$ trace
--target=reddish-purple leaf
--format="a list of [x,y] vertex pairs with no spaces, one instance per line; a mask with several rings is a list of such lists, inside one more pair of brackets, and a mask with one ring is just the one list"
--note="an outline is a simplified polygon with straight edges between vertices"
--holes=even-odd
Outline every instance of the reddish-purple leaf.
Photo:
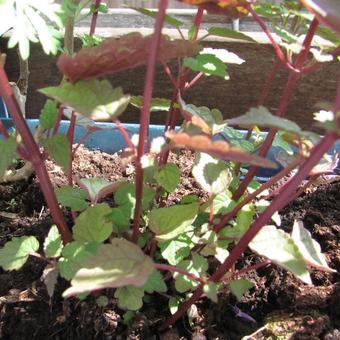
[[[82,49],[75,56],[61,55],[57,64],[61,72],[73,82],[83,79],[106,76],[114,73],[146,64],[149,55],[152,35],[144,37],[138,32],[124,35],[120,39],[110,38],[105,40],[97,46],[93,47],[86,47]],[[196,55],[201,49],[199,45],[193,42],[181,40],[175,41],[171,41],[168,37],[163,35],[161,39],[158,57],[158,61],[165,62],[174,58]]]
[[306,6],[308,10],[315,14],[318,20],[329,27],[338,32],[340,32],[340,0],[302,0],[302,3]]
[[174,143],[169,147],[176,148],[180,148],[184,147],[193,150],[207,153],[211,155],[219,158],[224,160],[240,162],[241,163],[247,163],[263,167],[270,168],[276,168],[276,164],[268,160],[263,158],[256,155],[253,155],[235,147],[230,146],[227,142],[219,140],[220,141],[213,141],[208,137],[203,135],[199,135],[191,136],[186,133],[177,133],[170,131],[165,135]]

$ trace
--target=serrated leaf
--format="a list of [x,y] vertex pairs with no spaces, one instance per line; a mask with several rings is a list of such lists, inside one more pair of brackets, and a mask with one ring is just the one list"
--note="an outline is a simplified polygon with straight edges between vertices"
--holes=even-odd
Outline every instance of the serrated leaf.
[[[57,64],[62,73],[73,82],[85,79],[104,76],[146,64],[149,57],[152,35],[144,37],[139,32],[135,32],[123,36],[119,39],[113,38],[106,39],[99,45],[94,47],[84,48],[74,56],[64,55],[60,56]],[[162,35],[158,52],[158,61],[166,62],[174,58],[179,58],[187,56],[195,55],[202,49],[197,43],[182,40],[172,41],[166,36]]]
[[226,121],[228,125],[238,125],[250,127],[255,126],[259,126],[272,127],[291,132],[298,134],[300,134],[301,130],[299,126],[295,123],[291,121],[284,118],[278,117],[271,114],[268,109],[262,106],[256,108],[252,108],[244,115],[240,116],[236,118],[228,119]]
[[229,186],[232,180],[232,174],[226,163],[214,158],[209,155],[205,153],[196,153],[195,159],[192,171],[193,176],[201,187],[208,192],[214,194],[218,194],[228,189]]
[[183,148],[183,147],[197,151],[204,152],[210,154],[211,156],[219,158],[223,160],[228,160],[251,164],[268,168],[276,168],[277,166],[272,162],[256,155],[250,154],[240,149],[230,146],[227,142],[219,140],[217,141],[213,141],[208,137],[204,135],[197,135],[191,136],[186,133],[177,133],[170,131],[165,134],[171,141],[170,147],[175,148]]
[[302,255],[294,241],[288,234],[283,231],[278,229],[274,226],[268,225],[270,226],[264,226],[251,242],[249,243],[249,247],[258,254],[266,257],[277,264],[292,272],[297,277],[307,284],[312,284],[311,279],[307,269],[306,264]]
[[198,205],[194,203],[194,204],[179,205],[175,205],[170,207],[164,208],[157,208],[152,210],[148,215],[149,224],[149,228],[156,234],[155,238],[160,241],[165,241],[173,239],[185,231],[185,229],[191,225],[197,217],[198,209]]
[[142,287],[147,293],[159,292],[163,292],[163,293],[167,291],[167,287],[164,281],[162,276],[159,271],[155,270],[150,274],[150,275],[147,281],[146,282]]
[[104,197],[109,194],[116,192],[119,188],[119,187],[125,183],[124,181],[115,182],[111,182],[101,178],[85,178],[81,179],[77,180],[78,185],[87,191],[88,195],[89,196],[92,203],[96,203],[99,199]]
[[100,128],[97,124],[97,127],[95,121],[79,113],[73,111],[75,110],[71,109],[73,108],[67,107],[63,109],[63,113],[70,121],[73,114],[75,117],[75,124],[83,127],[89,131],[101,130],[101,126]]
[[220,77],[224,79],[228,79],[229,77],[227,73],[227,68],[225,64],[218,58],[212,54],[200,54],[194,58],[190,57],[184,58],[183,63],[184,66],[196,72],[202,72],[207,76],[211,76],[211,75]]
[[55,188],[55,192],[58,202],[62,205],[66,207],[68,207],[73,211],[82,211],[84,210],[88,207],[89,203],[85,200],[89,197],[86,191],[82,189],[69,186],[64,186],[62,187]]
[[[164,19],[165,23],[172,26],[176,28],[178,28],[183,25],[183,22],[175,18],[168,15],[165,15]],[[132,9],[140,13],[148,16],[154,18],[156,18],[157,14],[157,11],[151,10],[145,8],[137,7],[129,7]]]
[[100,243],[106,240],[111,234],[113,230],[113,226],[112,222],[111,215],[112,210],[108,204],[103,203],[101,204],[97,204],[88,208],[84,211],[76,218],[74,227],[73,228],[73,234],[74,240],[81,243],[92,242],[92,241]]
[[117,299],[118,303],[118,306],[122,309],[133,310],[131,311],[139,310],[143,305],[143,301],[144,291],[142,288],[130,285],[130,286],[123,287],[119,288],[115,291],[114,295]]
[[230,288],[232,293],[236,296],[237,300],[241,300],[242,297],[244,293],[254,286],[254,284],[246,279],[240,278],[241,279],[233,280],[230,283]]
[[159,169],[158,169],[154,176],[155,179],[158,184],[164,188],[167,192],[171,192],[175,191],[175,190],[179,184],[180,180],[180,171],[177,165],[172,163],[168,163]]
[[[192,260],[184,260],[178,264],[178,267],[184,269],[190,273],[200,277],[205,274],[208,268],[208,263],[206,259],[202,256],[196,253],[197,252],[192,252]],[[175,287],[178,292],[183,293],[192,289],[198,286],[198,282],[184,275],[178,273],[174,273],[175,283]]]
[[252,42],[257,43],[257,41],[245,34],[234,30],[223,27],[211,27],[208,29],[208,33],[211,35],[222,37],[235,39],[239,40]]
[[208,283],[203,286],[203,291],[209,299],[216,303],[218,302],[217,293],[218,287],[216,283],[215,282],[209,281]]
[[92,243],[82,244],[78,242],[73,242],[68,244],[63,248],[62,253],[63,257],[59,260],[58,265],[60,272],[61,276],[68,280],[71,280],[79,269],[81,269],[86,260],[94,254],[95,254],[99,246],[99,243]]
[[[170,110],[171,100],[164,98],[152,98],[150,105],[150,112],[166,111],[166,112]],[[130,102],[130,104],[140,109],[142,108],[143,104],[143,96],[132,96]]]
[[[135,195],[135,183],[128,183],[121,186],[114,195],[114,199],[116,203],[124,214],[130,218],[133,218],[134,209],[136,200]],[[151,188],[144,186],[143,191],[142,206],[143,210],[148,210],[155,197],[155,191]]]
[[131,285],[141,286],[146,282],[149,276],[154,270],[154,266],[150,257],[146,256],[138,246],[124,239],[113,238],[110,244],[103,244],[99,246],[96,253],[85,260],[80,270],[78,270],[71,282],[72,286],[63,293],[64,298],[84,292],[107,288],[116,288]]
[[0,178],[2,177],[8,168],[12,163],[16,156],[16,152],[17,144],[16,139],[13,137],[8,138],[10,139],[4,140],[0,140],[0,151],[1,149],[0,156]]
[[192,244],[191,239],[185,235],[183,233],[183,238],[182,235],[178,238],[173,240],[161,242],[158,243],[159,245],[162,257],[168,261],[171,265],[176,265],[180,262],[190,254],[190,248]]
[[293,226],[292,234],[292,238],[296,244],[305,260],[308,264],[321,270],[328,272],[337,272],[329,267],[324,256],[321,252],[321,248],[318,242],[313,239],[310,232],[303,226],[303,222],[295,220]]
[[56,286],[59,274],[59,272],[58,268],[53,265],[47,265],[44,270],[41,278],[43,281],[46,287],[48,294],[50,298],[52,297],[54,293],[55,287]]
[[76,83],[64,82],[60,85],[55,87],[47,87],[38,91],[45,95],[53,98],[62,104],[72,107],[76,111],[92,119],[111,119],[120,115],[126,108],[129,103],[130,97],[129,95],[124,95],[120,87],[113,89],[111,83],[107,80],[81,80]]
[[40,115],[39,120],[41,126],[45,129],[49,129],[53,128],[55,124],[57,119],[58,111],[57,105],[55,101],[48,99],[45,103]]
[[49,257],[59,257],[61,254],[63,248],[63,244],[61,238],[61,236],[56,225],[53,225],[50,229],[50,230],[44,242],[44,251],[46,256]]
[[0,266],[5,270],[17,270],[21,268],[26,262],[30,254],[31,253],[36,252],[39,248],[39,242],[35,237],[31,236],[24,236],[20,237],[15,237],[10,241],[5,244],[5,246],[0,249]]
[[44,140],[44,145],[47,150],[49,155],[59,166],[63,167],[65,171],[68,169],[71,158],[71,148],[70,143],[66,136],[59,134],[57,134],[52,137]]

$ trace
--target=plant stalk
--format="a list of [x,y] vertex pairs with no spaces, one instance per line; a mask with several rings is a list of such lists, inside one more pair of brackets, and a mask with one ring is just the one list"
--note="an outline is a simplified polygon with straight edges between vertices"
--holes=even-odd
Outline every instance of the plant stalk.
[[96,27],[98,15],[98,10],[101,3],[101,0],[97,0],[95,1],[94,10],[92,16],[91,22],[89,35],[92,36],[94,35]]

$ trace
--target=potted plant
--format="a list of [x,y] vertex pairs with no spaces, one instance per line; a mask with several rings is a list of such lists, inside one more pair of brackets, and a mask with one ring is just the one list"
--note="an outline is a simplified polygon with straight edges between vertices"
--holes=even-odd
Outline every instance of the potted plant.
[[[150,299],[147,295],[154,293],[167,298],[172,315],[160,322],[159,328],[164,331],[189,311],[189,320],[199,320],[195,303],[204,296],[214,302],[229,291],[239,300],[254,284],[244,277],[255,270],[275,264],[289,271],[304,284],[311,284],[310,267],[332,274],[335,270],[325,259],[318,244],[301,221],[295,220],[291,234],[281,229],[277,212],[302,193],[323,174],[331,172],[336,166],[337,157],[319,162],[339,138],[339,92],[331,110],[319,113],[318,117],[326,131],[323,137],[302,130],[294,123],[283,118],[299,78],[317,69],[324,55],[318,48],[313,54],[319,59],[308,60],[313,38],[321,22],[335,31],[322,27],[320,33],[335,41],[340,28],[337,3],[330,1],[303,0],[303,4],[316,16],[307,15],[295,1],[287,8],[293,13],[292,32],[280,28],[287,41],[280,45],[276,42],[258,14],[269,15],[265,6],[256,7],[255,1],[199,1],[196,16],[187,40],[172,41],[161,34],[163,23],[174,21],[166,15],[167,0],[160,0],[157,13],[145,12],[156,17],[154,34],[145,38],[136,32],[117,39],[109,39],[73,54],[71,49],[59,57],[58,66],[64,78],[59,86],[45,88],[40,91],[49,97],[40,117],[39,126],[34,139],[9,86],[4,69],[0,67],[0,90],[17,131],[12,134],[1,121],[0,130],[3,136],[0,174],[6,176],[20,167],[12,161],[18,156],[32,166],[46,201],[53,224],[43,241],[43,250],[36,237],[27,235],[13,238],[0,250],[0,264],[4,270],[19,270],[31,256],[47,263],[44,276],[51,297],[58,275],[71,283],[63,293],[64,298],[94,296],[99,306],[114,303],[121,309],[131,311],[124,314],[125,322]],[[185,92],[205,75],[227,78],[226,64],[238,59],[224,50],[202,49],[199,44],[198,33],[204,10],[221,13],[234,17],[251,14],[270,39],[278,59],[288,70],[290,76],[275,115],[263,106],[270,90],[277,66],[264,87],[259,106],[234,119],[223,120],[220,111],[185,103]],[[104,114],[112,119],[127,145],[120,159],[132,164],[135,179],[131,182],[123,178],[111,182],[94,178],[81,178],[72,172],[74,158],[80,144],[73,146],[76,125],[82,125],[80,143],[96,131],[105,127],[93,123],[93,119]],[[179,203],[169,199],[180,183],[182,169],[169,160],[172,150],[190,150],[195,153],[192,162],[192,176],[204,191],[203,199],[191,194],[180,197]],[[147,63],[143,98],[131,97],[101,78],[137,66]],[[265,158],[274,140],[286,152],[278,160],[285,167],[263,184],[253,179],[259,168],[275,168],[277,164]],[[154,69],[158,61],[174,85],[172,100],[153,98]],[[131,101],[141,109],[138,135],[132,136],[117,118]],[[149,130],[150,113],[155,106],[166,108],[167,114],[163,136],[151,141]],[[45,165],[48,156],[66,172],[67,185],[54,188]],[[259,256],[257,262],[239,268],[238,264],[247,248]],[[209,34],[251,39],[242,33],[211,27]],[[58,133],[65,107],[71,108],[68,114],[70,121],[65,134]],[[232,310],[239,316],[252,321],[252,317],[231,303]],[[173,58],[180,59],[178,70],[171,70],[166,63]],[[248,132],[241,137],[233,126],[248,127]],[[339,48],[334,47],[326,54],[332,57],[339,56]],[[258,132],[259,127],[269,127],[269,132],[264,135]],[[176,130],[179,115],[185,122]],[[287,7],[280,7],[284,16]],[[297,37],[305,32],[302,40]],[[97,0],[95,9],[101,4]],[[307,182],[299,186],[309,176]]]

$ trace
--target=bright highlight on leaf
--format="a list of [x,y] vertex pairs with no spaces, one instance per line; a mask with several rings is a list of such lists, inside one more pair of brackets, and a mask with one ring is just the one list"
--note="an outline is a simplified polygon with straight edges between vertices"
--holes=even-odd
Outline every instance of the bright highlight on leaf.
[[23,236],[21,237],[15,237],[10,241],[6,243],[4,247],[0,249],[0,266],[5,270],[17,270],[21,268],[26,262],[30,253],[36,252],[39,247],[39,242],[35,237],[31,236]]
[[107,119],[119,116],[126,108],[129,103],[130,96],[124,95],[120,87],[113,89],[112,86],[108,80],[84,80],[76,83],[63,82],[61,85],[54,87],[48,87],[40,90],[41,93],[53,98],[62,104],[72,107],[75,111],[95,120],[98,119]]
[[100,245],[95,254],[84,261],[80,270],[78,270],[71,282],[71,287],[64,292],[63,296],[68,297],[89,291],[107,288],[116,288],[130,285],[139,286],[143,285],[148,279],[150,274],[154,271],[154,266],[150,257],[146,256],[138,246],[124,239],[113,238],[110,244],[104,244]]
[[46,256],[49,257],[59,257],[61,254],[63,246],[61,238],[61,236],[56,225],[53,225],[50,230],[44,242],[44,251]]

